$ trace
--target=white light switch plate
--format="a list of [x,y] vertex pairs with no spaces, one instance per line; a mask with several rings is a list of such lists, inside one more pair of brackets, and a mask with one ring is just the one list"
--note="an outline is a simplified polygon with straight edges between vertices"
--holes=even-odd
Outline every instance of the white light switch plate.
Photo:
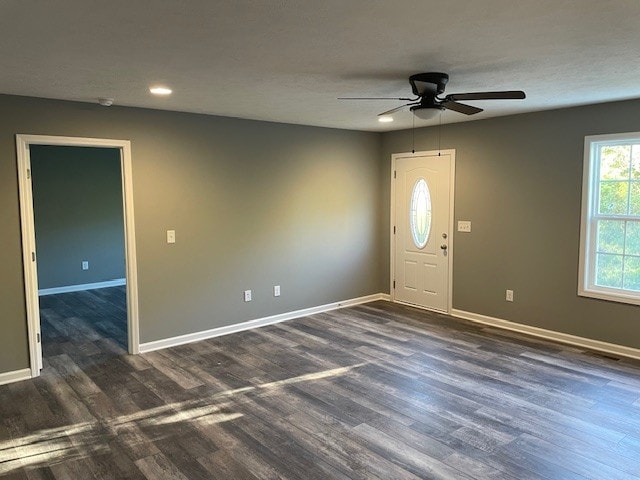
[[471,221],[458,221],[458,225],[457,228],[458,232],[463,232],[467,233],[471,232]]
[[87,261],[82,261],[82,270],[89,270],[89,262]]
[[172,244],[176,242],[175,230],[167,230],[167,243]]

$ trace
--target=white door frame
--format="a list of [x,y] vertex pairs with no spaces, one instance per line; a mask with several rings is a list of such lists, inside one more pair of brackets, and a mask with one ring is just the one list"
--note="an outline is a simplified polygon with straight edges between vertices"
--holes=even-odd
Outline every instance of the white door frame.
[[137,270],[134,219],[131,151],[130,142],[124,140],[17,134],[16,140],[19,184],[23,258],[31,377],[39,377],[42,364],[42,352],[40,340],[40,324],[36,251],[32,185],[31,180],[30,145],[54,145],[59,146],[116,148],[120,150],[123,197],[125,244],[128,335],[128,351],[132,354],[139,354],[139,332]]
[[[454,244],[453,240],[454,226],[455,173],[455,149],[444,150],[424,151],[410,153],[402,153],[392,154],[391,169],[391,200],[390,223],[390,283],[391,301],[401,303],[395,297],[395,289],[393,284],[395,276],[395,260],[396,236],[394,232],[394,228],[396,224],[396,202],[395,195],[396,193],[394,173],[396,170],[397,159],[409,157],[432,156],[436,156],[444,154],[451,156],[450,182],[450,196],[449,200],[450,206],[448,232],[448,274],[447,313],[451,313],[452,309],[453,285],[453,264]],[[415,308],[420,306],[413,305]]]

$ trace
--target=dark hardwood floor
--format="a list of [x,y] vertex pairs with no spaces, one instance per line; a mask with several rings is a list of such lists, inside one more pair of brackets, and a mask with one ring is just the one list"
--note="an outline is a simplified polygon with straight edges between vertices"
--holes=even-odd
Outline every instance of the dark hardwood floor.
[[[107,350],[120,354],[127,350],[127,329],[126,286],[117,287],[46,296],[40,297],[41,328],[43,351],[43,358],[47,359],[66,353],[73,355],[87,356]],[[105,341],[112,348],[106,348]]]
[[0,387],[0,477],[20,479],[418,479],[640,479],[640,363],[615,359],[386,302],[371,303],[138,356],[125,354],[126,330],[122,287],[97,291],[52,296],[43,301],[43,327],[46,366],[41,377]]

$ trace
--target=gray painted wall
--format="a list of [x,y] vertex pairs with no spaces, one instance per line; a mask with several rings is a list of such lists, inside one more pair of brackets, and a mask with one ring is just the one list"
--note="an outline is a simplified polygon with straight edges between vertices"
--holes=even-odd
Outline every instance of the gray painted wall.
[[[640,348],[640,308],[634,306],[586,298],[577,296],[581,195],[584,137],[588,135],[640,131],[640,101],[630,101],[527,114],[442,126],[441,149],[456,149],[455,220],[472,220],[472,232],[454,234],[453,303],[454,308],[575,335]],[[382,196],[389,200],[391,154],[411,151],[412,139],[410,131],[384,133],[382,159],[385,164]],[[425,128],[415,131],[416,150],[437,150],[437,128]],[[505,301],[505,289],[514,289],[515,302],[511,303]],[[382,218],[389,218],[389,201],[385,201]],[[388,236],[383,235],[383,252],[389,248]],[[384,269],[390,269],[387,256]]]
[[[181,113],[117,107],[106,108],[87,104],[0,95],[0,223],[4,226],[0,254],[0,373],[29,367],[21,249],[15,140],[16,133],[123,139],[131,140],[139,286],[141,342],[147,342],[257,318],[380,292],[385,288],[383,240],[380,233],[384,229],[379,188],[382,183],[379,134],[280,124]],[[177,243],[169,246],[165,241],[167,229],[176,229]],[[244,303],[241,295],[244,289],[253,289],[253,302]],[[282,297],[272,297],[272,286],[282,285]]]
[[[125,277],[124,228],[120,156],[120,149],[34,145],[30,149],[36,242],[38,258],[38,280],[40,289],[99,282]],[[83,260],[89,261],[89,270],[81,270]]]

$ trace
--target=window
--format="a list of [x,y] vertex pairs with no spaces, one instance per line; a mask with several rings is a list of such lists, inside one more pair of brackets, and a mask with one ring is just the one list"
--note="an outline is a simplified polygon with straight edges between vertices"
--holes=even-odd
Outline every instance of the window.
[[425,247],[428,240],[431,227],[431,199],[429,189],[425,179],[421,178],[414,185],[411,198],[410,215],[410,228],[413,240],[417,248],[422,249]]
[[640,305],[640,132],[627,134],[592,136],[586,137],[583,179],[582,214],[579,291],[580,295]]

